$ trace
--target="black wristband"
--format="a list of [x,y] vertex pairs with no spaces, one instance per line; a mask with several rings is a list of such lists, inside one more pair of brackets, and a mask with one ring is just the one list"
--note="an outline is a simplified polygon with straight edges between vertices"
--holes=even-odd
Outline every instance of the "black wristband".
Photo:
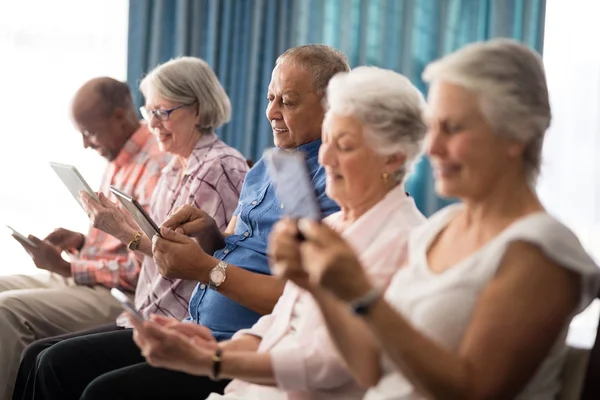
[[350,307],[353,313],[360,316],[364,316],[367,315],[371,308],[381,296],[381,293],[379,289],[374,288],[361,297],[355,300],[350,303]]
[[218,381],[221,370],[222,356],[222,349],[218,346],[212,358],[213,363],[212,366],[212,373],[211,380],[216,381]]

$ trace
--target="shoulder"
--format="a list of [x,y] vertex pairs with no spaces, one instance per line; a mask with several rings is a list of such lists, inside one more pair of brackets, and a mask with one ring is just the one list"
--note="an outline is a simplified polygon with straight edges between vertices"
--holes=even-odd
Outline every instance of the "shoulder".
[[543,275],[552,275],[563,277],[573,276],[578,277],[580,284],[580,295],[578,311],[582,311],[597,294],[600,289],[600,270],[598,266],[585,250],[576,236],[569,228],[545,212],[541,212],[524,217],[517,221],[503,233],[505,246],[504,254],[499,273],[511,268],[514,273],[528,276],[532,279],[539,279]]

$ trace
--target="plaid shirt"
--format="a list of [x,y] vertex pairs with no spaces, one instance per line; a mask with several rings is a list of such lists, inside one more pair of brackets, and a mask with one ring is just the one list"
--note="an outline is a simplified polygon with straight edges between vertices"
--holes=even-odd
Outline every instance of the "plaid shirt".
[[[115,287],[131,292],[135,290],[141,267],[143,256],[135,252],[130,252],[125,244],[112,236],[90,226],[85,243],[80,251],[77,259],[71,263],[72,276],[78,285],[102,285],[109,288]],[[148,208],[152,194],[160,177],[161,171],[170,159],[165,153],[161,152],[155,139],[150,133],[143,121],[140,127],[127,142],[115,160],[109,164],[103,178],[100,189],[105,194],[113,201],[117,201],[113,194],[109,191],[109,186],[114,186],[130,194],[138,200],[143,207]]]
[[[182,205],[189,204],[201,209],[214,218],[220,230],[224,230],[229,222],[237,205],[240,192],[248,167],[245,159],[238,151],[222,142],[213,134],[205,134],[200,138],[188,159],[175,158],[164,170],[156,189],[151,204],[151,217],[158,225],[162,224],[169,214]],[[164,278],[159,272],[152,258],[147,256],[144,261],[135,295],[135,307],[146,317],[153,313],[182,320],[188,315],[188,303],[197,281]],[[131,327],[127,318],[120,316],[117,320],[118,326]]]

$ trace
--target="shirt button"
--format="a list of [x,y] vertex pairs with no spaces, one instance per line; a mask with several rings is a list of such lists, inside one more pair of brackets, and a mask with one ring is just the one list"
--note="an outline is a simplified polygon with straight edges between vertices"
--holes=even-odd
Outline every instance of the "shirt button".
[[252,205],[256,205],[259,203],[256,201],[252,201],[251,205],[252,203]]
[[231,251],[229,249],[225,249],[223,252],[225,254],[227,254]]
[[201,284],[200,287],[201,290],[203,290],[207,287],[206,286],[205,284]]
[[284,204],[282,204],[284,203],[280,204],[280,208],[283,209],[284,208]]
[[244,232],[243,236],[245,237],[249,237],[250,233],[249,235],[249,232],[245,231],[247,232]]

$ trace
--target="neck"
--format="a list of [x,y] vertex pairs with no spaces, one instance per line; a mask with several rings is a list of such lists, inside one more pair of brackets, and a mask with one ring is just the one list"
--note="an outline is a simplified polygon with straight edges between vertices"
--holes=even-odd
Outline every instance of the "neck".
[[382,200],[384,199],[387,194],[398,186],[389,186],[368,194],[356,202],[339,203],[341,208],[343,224],[345,227],[353,224],[361,217]]
[[516,219],[533,212],[542,211],[543,207],[535,192],[530,186],[524,177],[520,174],[516,177],[508,175],[496,182],[491,190],[486,191],[482,195],[468,199],[464,199],[466,223],[470,225],[474,220],[478,223],[509,223]]

